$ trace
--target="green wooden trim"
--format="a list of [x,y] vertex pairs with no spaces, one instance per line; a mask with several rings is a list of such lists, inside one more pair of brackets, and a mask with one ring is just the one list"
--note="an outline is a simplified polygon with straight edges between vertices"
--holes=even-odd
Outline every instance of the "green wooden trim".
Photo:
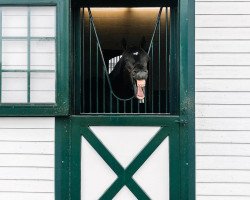
[[0,106],[0,116],[62,116],[67,115],[68,111],[68,109],[67,108],[63,108],[54,104],[21,104],[17,105],[9,104],[5,104],[4,106]]
[[29,6],[28,8],[28,15],[27,20],[28,18],[27,27],[28,32],[27,39],[27,103],[30,103],[30,92],[31,94],[30,87],[31,78],[30,67],[31,57],[30,52],[31,54],[30,48],[31,50],[31,43],[30,38],[31,32],[30,34],[31,30],[30,31],[31,27],[31,11]]
[[72,0],[72,1],[75,6],[98,7],[156,7],[169,6],[173,6],[177,5],[178,0],[167,0],[169,1],[163,0],[145,1],[140,1],[128,0],[124,1],[110,0],[97,0],[93,1],[89,0]]
[[55,121],[55,200],[69,200],[70,189],[69,184],[70,184],[69,177],[70,169],[69,171],[69,166],[70,160],[69,153],[70,149],[69,145],[70,139],[70,120],[69,118],[61,117],[57,117]]
[[82,14],[84,13],[81,13],[80,8],[74,8],[73,14],[74,38],[74,47],[73,51],[75,56],[74,57],[73,65],[74,69],[74,87],[72,87],[74,98],[72,104],[72,109],[73,113],[78,114],[82,113],[81,112],[80,108],[82,107],[82,101],[81,96],[83,96],[78,94],[82,94],[82,82],[81,78],[83,73],[82,70],[82,65],[83,65],[81,57],[83,54],[82,55],[83,48],[82,44],[84,39],[80,36],[83,34],[82,29],[83,29],[82,25],[83,23],[82,18]]
[[1,0],[0,5],[3,6],[29,6],[50,5],[56,5],[58,1],[59,0]]
[[195,84],[194,82],[195,78],[194,56],[195,56],[194,49],[194,36],[195,38],[194,29],[195,31],[194,24],[194,11],[195,7],[194,4],[194,0],[180,0],[179,4],[178,17],[179,18],[178,25],[180,41],[179,42],[179,47],[180,79],[180,119],[185,121],[188,123],[180,126],[180,143],[181,149],[180,153],[181,165],[181,178],[182,182],[181,187],[181,199],[187,199],[191,200],[195,199]]
[[0,103],[2,99],[2,10],[0,7]]
[[154,115],[150,116],[144,115],[129,115],[131,116],[125,115],[114,115],[106,116],[108,115],[90,116],[81,115],[83,116],[76,115],[78,116],[72,116],[72,118],[73,122],[78,124],[83,127],[90,126],[124,126],[128,125],[135,126],[163,126],[161,125],[167,126],[171,126],[176,123],[179,122],[179,116],[168,116]]
[[[20,103],[22,104],[2,103],[0,105],[0,116],[60,116],[69,114],[69,104],[70,100],[69,95],[70,94],[69,87],[69,62],[70,32],[69,27],[70,29],[70,9],[70,2],[67,0],[3,0],[0,2],[0,6],[56,6],[56,38],[55,36],[56,47],[56,103]],[[27,90],[28,99],[29,101],[30,95],[30,72],[28,68],[27,72],[28,76],[28,92]],[[30,39],[25,37],[24,39]],[[34,39],[38,39],[35,36]]]
[[70,96],[70,76],[69,78],[70,73],[69,69],[70,63],[70,12],[70,1],[66,0],[58,0],[57,13],[57,30],[56,34],[57,38],[57,66],[60,66],[57,68],[56,79],[56,84],[57,92],[56,101],[58,106],[63,110],[67,110],[68,111],[64,114],[69,114]]

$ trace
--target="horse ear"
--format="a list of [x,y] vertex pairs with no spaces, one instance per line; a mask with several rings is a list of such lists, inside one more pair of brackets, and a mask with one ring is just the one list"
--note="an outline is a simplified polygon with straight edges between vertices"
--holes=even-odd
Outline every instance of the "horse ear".
[[143,36],[140,42],[140,48],[144,49],[145,51],[146,49],[146,41],[145,36]]
[[124,37],[121,42],[121,43],[123,50],[126,50],[127,48],[127,42]]

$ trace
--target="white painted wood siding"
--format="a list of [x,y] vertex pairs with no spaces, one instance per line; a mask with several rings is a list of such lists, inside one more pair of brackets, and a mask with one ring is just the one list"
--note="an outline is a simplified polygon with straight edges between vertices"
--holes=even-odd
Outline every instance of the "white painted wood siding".
[[14,117],[9,118],[1,117],[0,120],[0,200],[54,200],[54,122],[54,118],[20,118]]
[[196,192],[197,200],[250,200],[250,0],[236,0],[196,0],[196,183]]

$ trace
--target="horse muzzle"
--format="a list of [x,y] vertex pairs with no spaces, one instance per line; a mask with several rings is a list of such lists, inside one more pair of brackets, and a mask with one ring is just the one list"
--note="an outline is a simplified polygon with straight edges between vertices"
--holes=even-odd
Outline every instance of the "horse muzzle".
[[140,80],[136,80],[137,89],[136,92],[136,98],[140,100],[143,100],[145,97],[145,92],[146,80],[144,79]]

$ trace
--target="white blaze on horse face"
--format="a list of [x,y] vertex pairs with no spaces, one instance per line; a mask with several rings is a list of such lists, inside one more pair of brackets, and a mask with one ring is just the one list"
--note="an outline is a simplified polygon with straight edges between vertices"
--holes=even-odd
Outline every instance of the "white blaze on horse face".
[[133,55],[138,55],[138,52],[134,52]]

